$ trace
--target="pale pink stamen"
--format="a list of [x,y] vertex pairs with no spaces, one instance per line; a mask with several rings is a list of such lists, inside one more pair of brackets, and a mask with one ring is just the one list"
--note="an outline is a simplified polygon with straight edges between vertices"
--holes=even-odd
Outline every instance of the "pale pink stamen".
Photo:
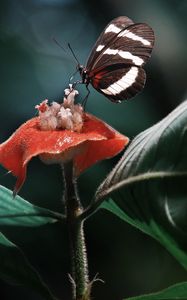
[[45,131],[48,130],[60,130],[65,129],[77,132],[80,132],[82,128],[83,124],[83,109],[81,105],[79,104],[74,104],[75,98],[79,91],[73,90],[71,84],[69,89],[65,89],[65,95],[63,103],[61,104],[54,102],[53,101],[51,105],[48,104],[48,100],[46,99],[38,105],[37,104],[36,109],[38,109],[40,121],[40,129]]

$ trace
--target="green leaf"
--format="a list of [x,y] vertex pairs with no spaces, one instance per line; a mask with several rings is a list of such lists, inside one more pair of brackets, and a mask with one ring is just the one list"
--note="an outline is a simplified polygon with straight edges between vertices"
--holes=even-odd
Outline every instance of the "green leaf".
[[34,227],[43,225],[49,223],[53,223],[58,220],[62,220],[63,216],[50,210],[46,209],[33,205],[17,195],[14,199],[11,191],[4,187],[0,185],[0,225],[11,226],[19,226]]
[[31,265],[26,258],[21,250],[14,244],[10,241],[0,232],[0,277],[4,280],[11,284],[23,285],[31,288],[38,293],[42,295],[45,299],[50,300],[54,300],[56,299],[51,293],[35,269]]
[[186,300],[187,298],[187,282],[182,282],[169,287],[161,291],[154,293],[146,295],[136,296],[138,297],[132,297],[125,300],[179,300],[181,299]]
[[107,200],[109,201],[105,201],[101,204],[100,208],[104,208],[113,213],[121,219],[140,230],[156,239],[159,242],[168,249],[168,250],[174,257],[178,259],[182,266],[186,269],[187,261],[187,256],[186,252],[181,249],[178,244],[176,240],[165,229],[152,219],[150,220],[149,224],[146,223],[130,217],[124,211],[120,209],[112,199]]
[[187,100],[176,109],[163,120],[140,134],[133,140],[120,161],[97,190],[95,199],[90,206],[84,213],[82,218],[87,217],[93,213],[99,208],[105,208],[124,220],[157,240],[187,269],[187,255],[185,247],[185,241],[187,237]]

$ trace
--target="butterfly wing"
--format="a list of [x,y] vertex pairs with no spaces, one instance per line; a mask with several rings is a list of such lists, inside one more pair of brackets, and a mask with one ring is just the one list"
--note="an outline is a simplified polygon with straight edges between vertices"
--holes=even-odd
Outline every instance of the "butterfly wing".
[[111,44],[111,43],[116,37],[117,32],[121,31],[121,30],[126,28],[130,25],[133,24],[133,21],[127,17],[123,16],[122,16],[112,20],[105,28],[103,32],[101,33],[92,50],[89,56],[86,66],[91,70],[95,62],[100,55],[104,45],[105,48],[107,48],[107,46]]
[[147,24],[141,23],[134,24],[131,20],[125,17],[118,17],[109,23],[97,41],[92,51],[86,67],[87,72],[93,87],[103,94],[112,101],[128,99],[134,96],[143,89],[145,83],[146,75],[142,67],[150,57],[154,43],[154,34],[152,29]]
[[154,34],[152,28],[146,24],[142,23],[137,23],[139,24],[134,24],[130,25],[126,28],[121,30],[105,47],[101,48],[99,44],[96,49],[102,49],[99,51],[99,55],[93,55],[93,62],[94,60],[93,66],[87,65],[87,71],[93,72],[98,70],[108,65],[119,64],[119,63],[136,65],[137,66],[143,66],[147,61],[150,57],[153,48],[154,42]]
[[143,89],[145,83],[146,75],[144,69],[140,67],[127,65],[128,66],[122,66],[116,65],[114,68],[114,66],[106,68],[99,72],[94,77],[91,82],[94,88],[99,92],[103,94],[110,100],[114,102],[118,103],[125,99],[130,99]]

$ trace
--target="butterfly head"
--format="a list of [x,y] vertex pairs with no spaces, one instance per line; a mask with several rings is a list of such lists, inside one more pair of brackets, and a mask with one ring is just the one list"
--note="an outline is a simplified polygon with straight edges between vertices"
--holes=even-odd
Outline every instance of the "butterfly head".
[[82,83],[88,84],[89,83],[89,79],[87,69],[82,65],[78,64],[77,66],[77,70],[80,74],[82,78]]

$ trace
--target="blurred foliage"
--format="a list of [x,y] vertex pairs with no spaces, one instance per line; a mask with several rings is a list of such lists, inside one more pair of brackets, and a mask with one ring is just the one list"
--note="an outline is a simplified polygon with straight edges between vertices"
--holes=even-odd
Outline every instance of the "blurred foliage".
[[[154,29],[156,37],[156,43],[151,60],[146,66],[147,74],[147,82],[144,91],[134,99],[120,105],[115,105],[91,88],[91,93],[87,106],[87,110],[106,121],[117,129],[131,138],[163,117],[181,102],[187,94],[186,82],[187,72],[187,38],[186,34],[187,24],[187,2],[183,0],[154,0],[104,0],[98,1],[74,0],[2,0],[0,6],[1,25],[0,32],[0,58],[1,62],[0,99],[1,106],[0,113],[1,122],[0,131],[0,142],[4,141],[17,127],[36,113],[34,107],[45,98],[52,100],[60,100],[63,96],[63,91],[67,86],[70,76],[74,73],[76,65],[69,51],[64,52],[53,41],[53,36],[66,48],[69,41],[80,61],[84,64],[96,39],[109,20],[120,15],[126,15],[136,22],[146,22]],[[126,297],[157,290],[179,281],[186,279],[186,274],[173,258],[157,243],[110,214],[99,212],[86,223],[86,231],[91,279],[98,271],[105,284],[96,284],[94,291],[95,299],[119,300]],[[70,285],[68,281],[68,251],[65,228],[57,228],[55,224],[51,227],[47,226],[36,229],[16,228],[15,233],[6,228],[2,231],[24,250],[29,258],[41,272],[56,294],[62,299],[68,299],[70,294]],[[57,166],[45,166],[36,158],[30,163],[27,180],[21,192],[22,196],[34,204],[60,211],[62,198],[61,169]],[[83,174],[79,180],[80,192],[85,203],[89,202],[98,184],[117,161],[116,157],[113,161],[103,162]],[[10,287],[1,281],[0,294],[2,300],[25,299],[41,299],[19,287]],[[6,171],[1,168],[0,173],[1,183],[8,187],[13,188],[14,181],[10,175],[5,175]],[[80,93],[79,100],[83,99],[86,93],[85,87],[80,86]]]

